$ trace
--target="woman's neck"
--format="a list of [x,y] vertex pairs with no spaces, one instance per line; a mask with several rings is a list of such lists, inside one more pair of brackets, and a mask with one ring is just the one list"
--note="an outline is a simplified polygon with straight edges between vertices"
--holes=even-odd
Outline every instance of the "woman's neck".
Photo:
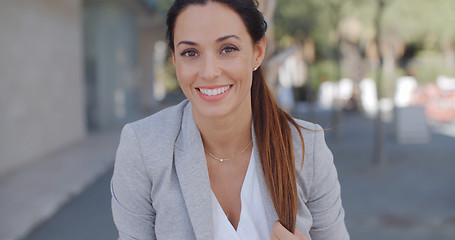
[[229,158],[236,154],[251,142],[252,138],[251,133],[251,126],[252,116],[251,107],[249,109],[238,114],[230,114],[230,115],[218,118],[205,118],[193,114],[197,125],[201,134],[205,149],[211,153],[218,157]]

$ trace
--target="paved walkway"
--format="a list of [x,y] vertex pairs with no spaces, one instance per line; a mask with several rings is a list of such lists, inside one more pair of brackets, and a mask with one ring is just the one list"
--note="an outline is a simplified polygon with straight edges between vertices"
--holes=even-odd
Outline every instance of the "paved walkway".
[[[51,217],[66,203],[80,194],[101,175],[112,166],[119,137],[119,131],[114,131],[89,135],[86,139],[51,154],[36,162],[25,166],[13,173],[2,178],[0,184],[0,240],[14,240],[19,239]],[[56,239],[66,239],[64,238],[52,238]]]
[[342,198],[346,213],[346,223],[353,239],[365,239],[374,240],[379,239],[420,240],[450,240],[455,238],[455,138],[439,134],[433,134],[430,142],[423,144],[398,144],[395,139],[392,124],[385,124],[385,134],[386,142],[385,151],[386,160],[381,166],[374,166],[372,162],[374,121],[366,119],[358,115],[346,115],[339,128],[341,138],[337,141],[327,141],[335,156],[335,163],[338,169],[342,190]]
[[113,240],[119,238],[114,224],[112,218],[110,202],[111,198],[109,190],[109,185],[113,169],[110,168],[93,184],[87,188],[84,192],[63,206],[52,218],[41,225],[23,240]]
[[[413,144],[405,145],[399,144],[394,140],[393,127],[390,123],[385,125],[386,149],[386,161],[378,167],[372,164],[374,122],[357,114],[346,114],[337,128],[340,136],[336,142],[332,137],[334,130],[327,130],[327,141],[335,156],[335,163],[338,169],[342,190],[343,203],[346,210],[346,223],[352,239],[357,240],[395,239],[404,240],[410,239],[415,240],[448,240],[455,239],[455,158],[455,138],[437,133],[432,134],[431,141],[425,144]],[[112,239],[117,237],[111,218],[108,185],[113,168],[107,168],[102,176],[84,192],[69,202],[51,219],[38,227],[24,240],[55,239],[75,240],[100,239]],[[326,127],[335,128],[328,123],[328,117],[326,113],[316,120]]]

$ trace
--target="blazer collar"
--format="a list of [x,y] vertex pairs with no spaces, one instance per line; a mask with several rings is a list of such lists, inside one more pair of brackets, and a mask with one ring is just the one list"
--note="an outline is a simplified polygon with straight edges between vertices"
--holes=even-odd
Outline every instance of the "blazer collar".
[[203,145],[200,133],[194,120],[192,113],[191,104],[189,103],[184,110],[180,132],[176,140],[175,153],[175,165],[177,174],[186,206],[196,239],[214,239],[214,233],[210,184],[207,165],[205,157]]
[[[189,103],[184,110],[180,132],[176,139],[175,152],[175,163],[176,171],[182,191],[184,199],[195,235],[197,239],[214,239],[213,212],[211,198],[211,190],[206,159],[205,158],[204,149],[201,136],[193,117],[191,103]],[[270,229],[272,229],[273,224],[278,218],[266,184],[264,178],[261,161],[260,160],[253,127],[252,125],[253,149],[256,169],[255,170],[257,174],[264,205]]]

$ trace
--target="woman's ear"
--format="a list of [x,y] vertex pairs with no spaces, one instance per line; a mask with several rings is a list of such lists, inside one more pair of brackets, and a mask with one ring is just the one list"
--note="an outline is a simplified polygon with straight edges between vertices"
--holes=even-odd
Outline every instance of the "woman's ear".
[[259,67],[262,63],[264,59],[266,52],[266,40],[264,35],[254,46],[254,57],[253,62],[255,67]]

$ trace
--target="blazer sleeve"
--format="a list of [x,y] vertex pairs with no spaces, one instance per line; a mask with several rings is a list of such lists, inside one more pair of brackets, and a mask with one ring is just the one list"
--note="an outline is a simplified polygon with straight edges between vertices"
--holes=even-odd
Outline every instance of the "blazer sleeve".
[[142,240],[149,240],[156,239],[154,230],[155,216],[155,211],[152,204],[151,195],[151,191],[152,183],[145,169],[140,146],[134,129],[131,125],[127,124],[123,129],[121,134],[120,141],[116,156],[114,171],[111,181],[111,187],[112,201],[111,201],[113,217],[114,221],[119,233],[119,240],[135,239]]
[[313,240],[344,240],[349,239],[349,235],[345,226],[344,219],[344,211],[342,204],[340,193],[340,186],[335,166],[333,162],[333,156],[326,144],[324,137],[324,130],[318,124],[314,132],[313,167],[313,176],[310,188],[310,193],[307,205],[313,217],[313,223],[310,231],[310,235]]

